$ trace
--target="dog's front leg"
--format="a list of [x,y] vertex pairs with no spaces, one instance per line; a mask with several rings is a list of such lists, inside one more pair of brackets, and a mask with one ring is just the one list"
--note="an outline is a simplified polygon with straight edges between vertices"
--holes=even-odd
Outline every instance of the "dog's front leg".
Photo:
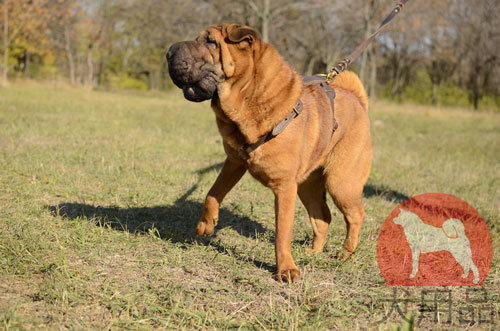
[[223,166],[221,171],[206,197],[203,214],[196,227],[196,234],[199,236],[207,236],[213,234],[215,225],[217,224],[220,204],[226,195],[242,177],[246,171],[245,166],[241,163],[237,163],[227,158]]
[[281,281],[294,281],[298,279],[300,275],[300,273],[292,257],[291,250],[292,233],[297,190],[297,183],[285,183],[273,189],[275,196],[275,211],[276,225],[275,248],[277,267],[277,278]]

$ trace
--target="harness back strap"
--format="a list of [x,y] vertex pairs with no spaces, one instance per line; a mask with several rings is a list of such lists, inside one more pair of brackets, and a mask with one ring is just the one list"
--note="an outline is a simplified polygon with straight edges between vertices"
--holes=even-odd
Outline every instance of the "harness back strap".
[[[306,76],[303,80],[306,85],[311,85],[315,84],[320,85],[328,97],[329,99],[332,111],[332,115],[334,115],[334,100],[336,95],[334,90],[326,81],[324,76]],[[334,121],[333,131],[334,131],[338,128],[338,124],[336,121],[334,116],[333,117],[333,123]]]
[[[246,144],[241,148],[247,155],[256,150],[260,146],[266,142],[272,139],[278,135],[288,126],[290,122],[302,112],[303,107],[303,103],[300,98],[296,103],[291,112],[279,123],[268,133],[260,137],[255,143],[250,144]],[[316,76],[306,76],[303,80],[305,85],[310,85],[317,84],[321,86],[328,97],[329,98],[332,111],[334,114],[334,104],[335,92],[333,88],[327,84],[324,77]],[[337,129],[338,125],[333,116],[334,123],[333,130],[334,131]]]

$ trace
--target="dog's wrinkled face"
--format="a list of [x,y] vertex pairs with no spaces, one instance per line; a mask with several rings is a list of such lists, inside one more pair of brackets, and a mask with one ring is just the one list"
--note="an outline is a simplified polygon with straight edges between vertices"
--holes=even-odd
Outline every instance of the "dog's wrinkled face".
[[211,27],[201,32],[199,36],[193,41],[185,41],[177,43],[171,46],[167,53],[167,59],[169,67],[169,73],[174,83],[183,90],[185,98],[191,101],[199,102],[210,99],[214,96],[221,83],[234,76],[237,72],[236,59],[240,62],[252,54],[248,51],[258,37],[257,32],[251,28],[233,24],[224,24]]

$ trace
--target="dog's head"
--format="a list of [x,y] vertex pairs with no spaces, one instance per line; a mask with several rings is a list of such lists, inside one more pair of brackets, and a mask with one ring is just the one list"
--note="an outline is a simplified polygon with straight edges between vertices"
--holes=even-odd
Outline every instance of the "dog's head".
[[235,79],[253,65],[256,45],[260,45],[260,38],[257,32],[252,28],[235,24],[223,24],[210,27],[202,32],[195,40],[176,43],[169,48],[167,55],[170,76],[175,84],[183,90],[185,98],[191,101],[200,102],[212,98],[223,83],[230,79]]

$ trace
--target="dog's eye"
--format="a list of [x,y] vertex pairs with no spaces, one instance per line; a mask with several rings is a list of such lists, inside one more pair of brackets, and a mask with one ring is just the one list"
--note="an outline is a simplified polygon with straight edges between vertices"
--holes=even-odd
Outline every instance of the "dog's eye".
[[218,46],[216,41],[212,37],[208,35],[205,40],[205,43],[210,46],[214,46],[216,47]]

